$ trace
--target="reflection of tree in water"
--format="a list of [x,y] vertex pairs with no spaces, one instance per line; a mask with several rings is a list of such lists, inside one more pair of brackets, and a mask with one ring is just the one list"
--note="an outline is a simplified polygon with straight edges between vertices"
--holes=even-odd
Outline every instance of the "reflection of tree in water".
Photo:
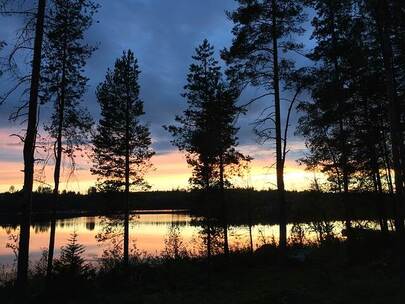
[[352,224],[353,226],[353,228],[361,229],[378,230],[379,228],[379,223],[375,221],[367,220],[354,220]]
[[335,223],[331,221],[319,221],[315,222],[312,222],[308,223],[308,230],[316,234],[316,242],[321,243],[327,240],[333,239],[337,237],[335,233]]
[[209,257],[213,255],[216,255],[224,253],[224,232],[223,228],[221,224],[218,220],[204,218],[199,220],[200,229],[197,236],[192,239],[193,250],[195,254],[201,256],[205,256]]
[[33,227],[36,234],[38,233],[47,232],[49,230],[50,226],[50,222],[39,222],[35,223],[32,227]]
[[186,247],[181,236],[180,229],[178,225],[174,224],[170,226],[169,225],[168,232],[164,241],[164,248],[162,252],[162,257],[170,259],[175,259],[184,258],[188,256],[188,252]]
[[0,227],[1,228],[6,230],[9,229],[17,230],[19,227],[19,225],[17,224],[1,224]]
[[[124,231],[124,226],[123,224],[124,216],[120,215],[115,215],[117,216],[112,216],[101,218],[100,224],[101,230],[95,237],[97,241],[101,246],[105,246],[100,262],[102,268],[113,268],[122,263],[123,259]],[[133,247],[130,251],[130,259],[133,261],[138,259],[145,254],[137,249],[134,240],[133,243]],[[139,216],[131,215],[129,221],[130,223]]]
[[230,242],[230,251],[246,251],[253,252],[254,246],[253,237],[251,229],[253,227],[249,226],[248,227],[249,231],[246,234],[246,230],[241,228],[246,228],[241,226],[234,229],[232,227],[228,227],[229,234],[230,238],[231,236],[232,242]]
[[124,234],[122,222],[123,220],[122,216],[112,216],[106,217],[101,219],[100,224],[101,230],[95,237],[97,241],[102,245],[106,246],[105,251],[110,252],[113,256],[117,255],[117,257],[122,255],[123,237],[123,232]]
[[92,231],[95,229],[95,223],[96,225],[95,218],[93,217],[86,217],[86,223],[85,225],[87,230]]
[[269,236],[267,236],[264,230],[264,229],[260,228],[262,229],[258,229],[258,236],[256,242],[258,245],[256,246],[260,247],[266,245],[271,245],[278,246],[278,244],[273,234],[272,234]]
[[293,223],[293,224],[290,231],[290,235],[288,241],[289,245],[292,246],[302,246],[308,243],[308,241],[306,237],[307,229],[306,230],[306,225],[301,223]]

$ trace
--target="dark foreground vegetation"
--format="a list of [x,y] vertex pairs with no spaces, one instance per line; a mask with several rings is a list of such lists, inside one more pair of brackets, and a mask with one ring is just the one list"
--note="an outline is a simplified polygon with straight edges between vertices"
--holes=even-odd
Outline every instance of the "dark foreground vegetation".
[[[351,219],[378,219],[379,211],[377,204],[382,202],[387,216],[392,217],[394,212],[394,203],[391,196],[372,193],[352,193],[346,196],[334,193],[321,193],[313,191],[305,192],[287,192],[286,196],[288,204],[288,222],[302,222],[312,220],[343,220],[347,215],[345,209],[348,205]],[[129,208],[134,212],[139,211],[160,212],[170,210],[188,211],[193,215],[206,215],[208,211],[213,215],[221,213],[220,204],[217,203],[218,198],[214,193],[208,202],[202,203],[205,198],[204,193],[200,191],[156,191],[154,192],[146,192],[130,193]],[[251,222],[272,222],[276,223],[278,218],[278,204],[276,191],[236,190],[227,190],[225,198],[228,206],[228,220],[230,224],[238,224]],[[84,195],[71,192],[61,194],[56,209],[59,217],[76,216],[81,214],[98,215],[105,215],[122,212],[125,207],[125,201],[122,193],[96,193]],[[21,209],[22,198],[19,193],[2,193],[0,197],[0,222],[18,220],[18,215]],[[33,209],[34,217],[46,219],[53,209],[51,207],[54,201],[53,193],[34,193],[33,202]]]
[[[265,244],[254,252],[241,248],[232,252],[227,258],[223,254],[213,255],[210,259],[194,256],[176,247],[178,243],[172,243],[159,258],[148,257],[133,251],[130,257],[130,267],[124,271],[121,258],[108,251],[97,265],[88,265],[81,257],[84,249],[74,241],[62,249],[61,257],[56,261],[52,277],[47,281],[45,274],[46,261],[42,260],[34,267],[29,280],[29,298],[23,303],[227,303],[382,303],[400,303],[399,284],[397,273],[398,264],[394,252],[394,243],[390,236],[382,240],[380,232],[363,231],[359,230],[356,234],[356,241],[350,245],[345,241],[334,239],[328,239],[319,244],[303,244],[296,240],[291,240],[286,260],[281,260],[277,247],[273,244]],[[1,303],[13,303],[18,295],[10,282],[3,281],[0,290]]]

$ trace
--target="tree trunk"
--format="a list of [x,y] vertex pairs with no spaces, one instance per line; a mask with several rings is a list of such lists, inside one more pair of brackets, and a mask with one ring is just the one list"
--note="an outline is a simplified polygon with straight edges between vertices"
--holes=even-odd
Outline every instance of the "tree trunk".
[[[343,90],[340,77],[339,64],[337,54],[333,58],[334,72],[336,91],[336,101],[338,106],[339,124],[339,137],[341,153],[340,162],[340,166],[342,171],[343,177],[343,191],[344,195],[343,198],[346,218],[345,222],[345,226],[347,234],[350,239],[351,223],[350,208],[347,203],[349,201],[346,197],[349,192],[349,181],[348,162],[347,147],[346,143],[347,139],[345,135],[344,121],[342,115],[346,111],[343,109],[342,100],[343,96],[342,91]],[[333,49],[338,49],[338,37],[336,36],[335,13],[332,7],[330,13],[332,44]]]
[[405,276],[404,245],[404,228],[403,205],[403,180],[401,164],[401,157],[403,141],[401,132],[400,121],[400,103],[398,98],[393,64],[394,58],[390,36],[391,32],[390,15],[387,0],[379,0],[376,15],[378,29],[381,41],[380,40],[383,59],[387,94],[389,101],[389,110],[391,129],[391,143],[394,173],[395,191],[395,200],[396,212],[395,225],[398,238],[398,250],[400,257],[401,284],[404,284]]
[[60,113],[59,114],[59,119],[62,119],[59,121],[57,141],[56,144],[55,162],[54,175],[54,187],[53,194],[54,200],[52,204],[52,210],[51,227],[49,243],[48,251],[47,270],[47,277],[51,276],[53,265],[54,247],[55,243],[56,227],[56,206],[59,196],[60,172],[61,167],[62,151],[62,132],[63,112],[63,107],[64,101],[61,101],[65,98],[61,98],[59,109]]
[[397,198],[396,202],[397,210],[396,228],[398,232],[403,231],[402,201],[403,187],[403,181],[401,165],[401,147],[403,143],[400,124],[400,103],[398,99],[393,67],[393,53],[390,38],[389,12],[386,1],[380,0],[377,14],[379,31],[381,38],[381,47],[383,56],[387,95],[389,99],[389,105],[391,141],[392,143],[391,147],[392,151],[394,176],[395,190]]
[[38,5],[36,25],[31,80],[30,94],[28,116],[28,122],[23,151],[24,161],[24,184],[23,188],[24,196],[24,201],[20,229],[19,246],[17,270],[17,285],[20,292],[26,289],[29,259],[30,226],[31,222],[32,196],[34,173],[34,160],[37,130],[38,100],[38,96],[40,77],[42,46],[44,27],[44,23],[46,0],[39,0]]
[[227,214],[227,207],[225,198],[224,181],[224,167],[223,154],[221,154],[220,157],[220,194],[222,209],[223,228],[224,238],[224,253],[225,257],[228,257],[229,255],[228,233]]
[[391,167],[389,153],[387,145],[387,137],[383,126],[382,131],[382,136],[383,136],[381,144],[382,147],[379,149],[382,149],[385,164],[386,176],[388,187],[389,193],[392,194],[394,193],[393,186],[392,178],[391,173]]
[[275,0],[272,0],[272,17],[273,63],[273,71],[274,93],[275,115],[276,143],[276,163],[277,185],[279,200],[279,247],[283,253],[285,251],[287,244],[287,233],[285,192],[284,185],[284,170],[282,152],[281,124],[280,103],[280,91],[279,84],[280,80],[279,71],[278,53],[277,22],[277,5]]
[[248,197],[247,201],[248,207],[248,220],[249,234],[250,252],[252,255],[254,251],[253,237],[252,228],[252,208],[251,195],[251,191],[254,191],[250,189],[247,189],[248,193]]
[[62,68],[61,91],[59,96],[58,107],[58,115],[59,113],[58,122],[57,137],[56,141],[55,156],[54,179],[54,188],[53,192],[54,200],[52,207],[52,212],[51,227],[49,243],[48,251],[47,270],[47,277],[49,278],[52,272],[55,241],[56,229],[56,206],[59,196],[60,174],[61,168],[63,144],[62,141],[63,136],[64,116],[65,105],[66,89],[66,43],[65,41],[63,52],[63,64]]
[[371,151],[371,158],[372,174],[374,186],[374,191],[377,196],[376,205],[376,209],[378,216],[381,231],[382,231],[384,235],[388,234],[388,230],[386,214],[384,200],[383,192],[380,174],[377,162],[376,163],[375,151],[373,148]]
[[129,115],[130,107],[130,102],[131,101],[127,100],[126,109],[126,128],[125,143],[126,147],[125,158],[125,208],[124,231],[124,265],[128,270],[129,262],[129,194],[130,182],[129,178],[130,172],[130,146],[129,148],[130,140],[130,133],[129,135],[130,121]]
[[208,263],[209,263],[212,253],[211,246],[212,248],[212,242],[211,238],[212,238],[211,232],[212,229],[211,224],[212,226],[211,219],[211,200],[210,202],[211,197],[209,196],[210,192],[210,186],[208,180],[206,182],[205,192],[204,195],[205,205],[208,206],[208,211],[206,216],[207,226],[207,253]]
[[211,229],[212,231],[211,224],[211,203],[210,198],[211,200],[210,193],[210,188],[209,177],[205,176],[205,181],[203,192],[203,198],[204,204],[206,207],[204,216],[206,221],[207,229],[207,234],[206,245],[208,264],[209,262],[212,254],[211,249]]
[[375,192],[377,196],[376,205],[376,209],[378,216],[381,230],[384,235],[388,235],[388,229],[384,199],[379,165],[377,153],[376,144],[378,143],[379,137],[378,135],[379,127],[376,128],[372,123],[371,116],[369,110],[369,105],[367,97],[365,97],[364,110],[365,118],[366,116],[367,125],[366,129],[367,129],[369,136],[367,141],[368,147],[370,154],[370,159],[371,163],[373,180],[374,184]]

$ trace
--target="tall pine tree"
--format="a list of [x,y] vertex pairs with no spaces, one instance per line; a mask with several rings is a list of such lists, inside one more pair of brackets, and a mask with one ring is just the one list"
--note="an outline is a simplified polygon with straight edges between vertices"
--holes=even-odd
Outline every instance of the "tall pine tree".
[[132,51],[123,52],[122,57],[116,60],[114,70],[108,70],[104,81],[98,86],[96,94],[101,108],[101,116],[96,134],[93,139],[93,166],[90,171],[99,177],[99,186],[105,190],[124,191],[125,197],[124,240],[124,265],[128,267],[129,259],[129,193],[131,187],[147,187],[144,177],[150,166],[150,160],[154,153],[151,149],[151,139],[148,127],[140,123],[140,118],[143,114],[143,102],[139,97],[140,87],[138,83],[139,73],[139,67]]
[[372,18],[371,28],[374,32],[380,47],[380,54],[383,63],[384,81],[388,103],[388,107],[391,142],[391,148],[395,187],[396,216],[395,221],[396,230],[398,237],[398,250],[400,257],[401,284],[403,285],[405,281],[405,249],[404,240],[405,236],[404,217],[405,173],[405,113],[404,68],[405,48],[404,44],[405,32],[405,6],[402,0],[373,0],[371,1],[362,1],[365,9],[364,13]]
[[[42,89],[42,103],[53,102],[53,112],[49,123],[45,127],[53,141],[54,153],[54,186],[55,204],[58,197],[63,154],[71,160],[74,170],[75,152],[81,149],[82,144],[86,144],[89,132],[92,124],[92,120],[89,114],[81,104],[83,95],[85,92],[88,79],[83,72],[86,61],[91,55],[95,48],[84,43],[84,32],[91,26],[94,14],[99,6],[94,1],[88,0],[51,0],[46,26],[46,42],[44,50],[44,60],[41,85]],[[51,274],[55,237],[55,216],[51,222],[51,229],[48,254],[48,263],[47,274]]]
[[238,145],[236,133],[239,129],[234,126],[236,118],[243,110],[235,104],[239,94],[238,90],[231,86],[223,80],[221,69],[214,57],[214,49],[206,39],[197,49],[193,58],[194,62],[190,66],[187,78],[187,84],[182,95],[187,101],[188,107],[181,116],[176,116],[177,125],[170,126],[165,128],[174,136],[173,144],[186,153],[187,162],[193,169],[193,175],[189,182],[197,188],[209,190],[216,188],[224,188],[229,182],[228,178],[231,172],[225,169],[233,165],[239,165],[244,160],[249,160],[234,148]]
[[[219,190],[222,213],[222,218],[224,237],[224,254],[228,255],[227,224],[226,217],[227,213],[224,189],[230,185],[230,177],[241,172],[244,166],[250,161],[250,157],[245,156],[236,150],[238,143],[237,133],[238,129],[235,125],[237,116],[244,111],[235,104],[240,93],[235,87],[231,87],[223,78],[220,67],[214,56],[214,47],[205,39],[202,44],[197,48],[193,57],[194,62],[190,66],[186,84],[182,96],[186,99],[188,106],[181,116],[176,117],[177,125],[166,127],[174,138],[173,143],[186,154],[187,163],[193,168],[193,174],[189,182],[197,188],[205,190],[206,195],[214,189]],[[208,225],[208,257],[211,253],[210,242],[210,225]]]
[[32,204],[32,197],[34,178],[35,150],[36,148],[38,109],[38,100],[39,92],[43,41],[46,6],[46,0],[38,0],[37,7],[34,18],[35,22],[35,30],[33,45],[32,64],[32,68],[30,76],[30,84],[28,106],[27,125],[26,134],[23,141],[24,143],[23,153],[24,163],[24,181],[23,188],[24,200],[23,204],[20,229],[19,246],[17,268],[17,285],[22,293],[18,296],[24,297],[27,285],[29,260],[29,248]]
[[223,51],[222,56],[229,66],[228,74],[235,82],[244,87],[250,85],[263,88],[266,92],[262,97],[274,95],[274,117],[269,117],[265,120],[274,122],[274,126],[269,127],[275,134],[264,139],[275,139],[276,145],[276,159],[277,185],[280,207],[280,238],[279,245],[283,251],[286,247],[287,240],[286,221],[286,210],[284,176],[285,153],[283,153],[286,140],[283,136],[281,124],[281,96],[280,87],[285,75],[289,74],[294,65],[293,61],[288,59],[288,53],[299,51],[302,47],[291,38],[303,32],[302,23],[305,19],[301,1],[283,0],[237,0],[239,6],[234,12],[228,13],[228,17],[233,21],[235,25],[232,31],[235,36],[231,47]]

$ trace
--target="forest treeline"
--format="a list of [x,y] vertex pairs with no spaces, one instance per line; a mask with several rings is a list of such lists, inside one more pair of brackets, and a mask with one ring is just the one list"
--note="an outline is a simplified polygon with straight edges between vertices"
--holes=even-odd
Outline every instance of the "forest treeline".
[[[148,191],[146,192],[130,192],[129,197],[129,206],[130,214],[135,215],[144,213],[155,214],[171,212],[185,213],[197,217],[206,217],[209,209],[212,219],[221,220],[222,210],[216,199],[202,204],[201,200],[204,195],[202,191]],[[252,189],[228,189],[225,194],[227,205],[228,225],[240,224],[277,224],[279,215],[277,191],[273,190],[256,191]],[[315,221],[340,221],[345,219],[345,208],[342,194],[310,191],[294,192],[286,191],[287,209],[287,223]],[[60,194],[56,208],[56,218],[60,219],[81,216],[99,215],[104,216],[121,214],[126,209],[126,204],[121,193],[93,193],[86,195],[70,192]],[[375,206],[376,200],[383,199],[387,209],[387,218],[394,219],[394,202],[388,193],[383,196],[373,193],[351,193],[347,199],[351,207],[352,220],[368,220],[375,221],[378,217],[378,210]],[[0,224],[18,224],[21,207],[19,203],[18,194],[0,194]],[[36,193],[33,196],[32,208],[34,221],[47,221],[54,203],[54,195],[50,192]],[[393,221],[389,220],[389,226],[393,227]]]
[[[382,199],[375,199],[381,230],[388,234],[388,210],[383,197],[391,195],[395,203],[394,215],[400,256],[404,253],[404,221],[403,217],[405,161],[404,143],[405,127],[405,2],[400,0],[301,0],[238,0],[236,9],[225,14],[233,24],[231,45],[218,53],[226,66],[222,69],[212,45],[205,39],[194,51],[182,95],[187,104],[186,109],[175,118],[173,124],[164,127],[172,137],[172,143],[185,154],[188,165],[192,168],[191,187],[202,191],[201,205],[214,198],[221,211],[221,222],[224,234],[224,252],[226,256],[229,206],[225,195],[233,176],[242,174],[252,159],[238,150],[237,118],[247,112],[252,103],[263,102],[263,110],[254,122],[256,135],[261,143],[270,142],[275,143],[278,203],[277,214],[280,230],[279,246],[282,253],[287,247],[287,207],[284,180],[284,167],[289,150],[288,137],[292,111],[299,111],[300,117],[296,133],[303,137],[308,149],[301,161],[308,169],[325,173],[329,181],[324,186],[314,180],[314,189],[340,193],[344,207],[346,230],[350,239],[353,211],[347,198],[350,192],[373,192]],[[53,184],[54,206],[58,203],[62,159],[68,159],[74,170],[76,156],[83,152],[84,145],[90,145],[91,172],[98,177],[97,188],[102,192],[122,192],[125,205],[123,263],[128,266],[129,244],[129,196],[131,190],[149,188],[144,178],[151,168],[154,152],[151,147],[152,137],[148,127],[142,120],[144,100],[140,100],[139,69],[135,53],[125,49],[97,88],[96,94],[101,110],[100,120],[95,124],[89,114],[83,97],[89,80],[84,72],[87,61],[100,46],[87,45],[84,38],[99,8],[96,0],[37,0],[35,6],[17,5],[15,1],[1,0],[0,7],[3,16],[24,15],[26,23],[2,68],[2,73],[14,75],[15,85],[1,97],[0,103],[4,103],[20,89],[24,90],[21,107],[10,116],[25,121],[24,135],[19,136],[23,143],[24,169],[23,204],[20,230],[17,283],[22,287],[26,285],[34,177],[39,165],[35,153],[41,149],[50,155],[47,159],[54,168]],[[40,106],[50,103],[54,106],[51,119],[45,122],[46,141],[38,133]],[[28,75],[19,75],[16,64],[21,52],[29,52],[32,59],[27,63],[31,71]],[[47,272],[51,275],[55,234],[55,219],[52,219]],[[257,88],[261,94],[248,101],[239,100],[246,88]],[[313,47],[302,43],[302,35],[309,31],[312,37]],[[401,272],[405,278],[405,262]]]

